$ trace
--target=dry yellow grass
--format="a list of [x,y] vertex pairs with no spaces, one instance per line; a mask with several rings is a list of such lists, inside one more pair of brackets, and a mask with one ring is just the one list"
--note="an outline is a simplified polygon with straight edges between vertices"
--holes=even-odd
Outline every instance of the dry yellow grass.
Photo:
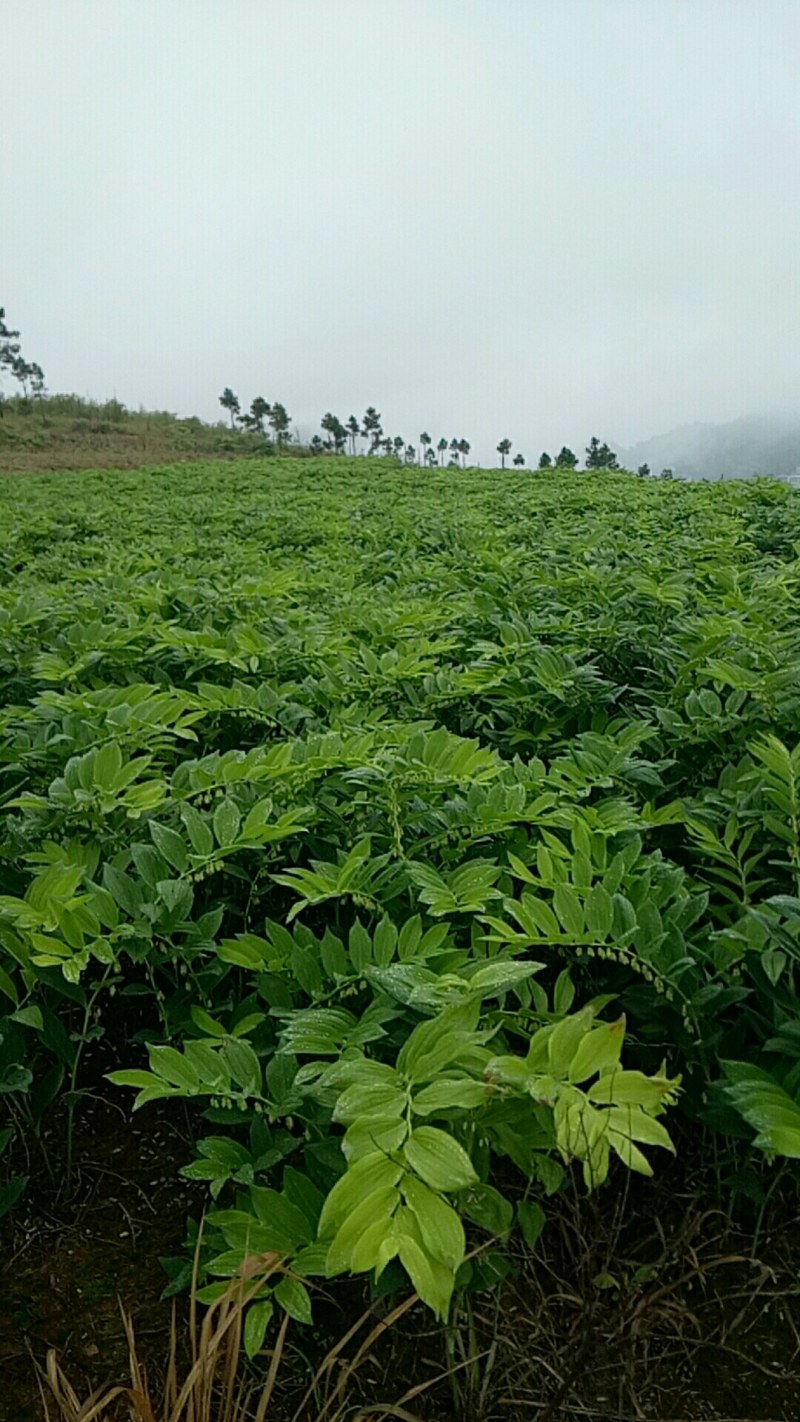
[[[243,1354],[243,1322],[246,1307],[270,1275],[284,1270],[278,1254],[251,1256],[223,1296],[200,1316],[197,1300],[197,1255],[191,1296],[188,1329],[188,1350],[182,1349],[174,1311],[164,1384],[154,1390],[140,1361],[131,1317],[122,1311],[128,1345],[130,1382],[103,1386],[81,1398],[66,1376],[53,1349],[48,1352],[44,1368],[39,1369],[44,1422],[271,1422],[275,1416],[276,1392],[290,1320],[285,1313],[272,1346],[266,1350],[269,1361],[266,1377],[256,1383],[246,1376]],[[325,1356],[291,1416],[284,1405],[280,1416],[290,1422],[341,1422],[345,1415],[354,1416],[349,1385],[379,1339],[418,1301],[413,1293],[376,1323],[371,1309],[362,1314]],[[404,1406],[408,1394],[395,1405],[382,1405],[362,1419],[393,1416],[403,1422],[419,1422]],[[180,1356],[188,1351],[182,1375]],[[344,1352],[352,1344],[355,1350],[349,1358]],[[359,1344],[356,1339],[372,1323]]]

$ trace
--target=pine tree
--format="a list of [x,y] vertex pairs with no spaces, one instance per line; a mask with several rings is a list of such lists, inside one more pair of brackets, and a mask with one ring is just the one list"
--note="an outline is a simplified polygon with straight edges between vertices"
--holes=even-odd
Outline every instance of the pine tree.
[[219,403],[230,412],[231,428],[235,429],[235,422],[240,412],[240,406],[238,398],[230,388],[226,387],[219,399]]
[[501,467],[505,469],[505,458],[510,452],[512,446],[512,442],[509,439],[505,438],[498,442],[497,451],[501,456]]
[[618,468],[616,456],[610,449],[607,443],[600,445],[597,437],[592,437],[590,444],[586,449],[586,469],[606,469],[613,470]]

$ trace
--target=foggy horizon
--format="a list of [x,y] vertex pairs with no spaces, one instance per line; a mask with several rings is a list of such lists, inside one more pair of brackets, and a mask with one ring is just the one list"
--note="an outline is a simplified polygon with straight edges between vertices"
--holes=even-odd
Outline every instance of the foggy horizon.
[[212,5],[44,0],[35,12],[9,9],[3,19],[11,64],[2,98],[0,177],[9,216],[3,236],[0,299],[28,357],[42,364],[49,389],[224,421],[218,394],[230,385],[246,407],[255,395],[284,402],[301,437],[310,439],[326,409],[345,419],[375,404],[388,434],[466,437],[475,461],[493,462],[498,439],[508,436],[531,464],[566,443],[581,457],[591,435],[623,449],[681,426],[800,412],[796,251],[800,240],[799,102],[800,9],[789,0],[540,0],[376,0]]

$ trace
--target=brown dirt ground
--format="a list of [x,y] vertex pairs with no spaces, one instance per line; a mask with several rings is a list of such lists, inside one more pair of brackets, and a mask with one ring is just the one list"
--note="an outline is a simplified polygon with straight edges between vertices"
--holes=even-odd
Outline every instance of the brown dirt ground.
[[[372,1348],[350,1393],[354,1418],[376,1419],[369,1406],[393,1401],[455,1367],[453,1374],[405,1401],[406,1414],[438,1422],[555,1422],[797,1422],[800,1417],[800,1242],[794,1185],[789,1179],[754,1242],[755,1208],[745,1201],[737,1224],[709,1205],[710,1183],[677,1162],[650,1181],[613,1184],[588,1201],[577,1193],[560,1197],[534,1257],[517,1250],[516,1271],[497,1292],[468,1296],[447,1336],[416,1306]],[[164,1365],[172,1304],[159,1298],[165,1282],[158,1256],[179,1254],[188,1214],[201,1214],[204,1188],[179,1181],[177,1170],[192,1154],[187,1120],[164,1106],[145,1108],[129,1122],[115,1102],[100,1094],[83,1106],[76,1132],[76,1188],[70,1201],[60,1203],[53,1188],[35,1180],[6,1226],[0,1244],[0,1422],[41,1422],[43,1415],[32,1363],[55,1346],[78,1392],[108,1381],[125,1381],[127,1356],[118,1302],[132,1313],[141,1353],[154,1377]],[[320,1297],[315,1328],[290,1331],[282,1403],[275,1417],[289,1417],[314,1364],[365,1304],[357,1286],[338,1286]],[[394,1300],[375,1304],[378,1317]]]

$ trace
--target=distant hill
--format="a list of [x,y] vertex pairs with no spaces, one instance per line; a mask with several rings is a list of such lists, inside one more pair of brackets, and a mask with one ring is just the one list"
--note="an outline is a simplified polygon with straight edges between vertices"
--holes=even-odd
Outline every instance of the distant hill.
[[26,472],[91,468],[134,468],[145,465],[211,459],[233,459],[273,453],[273,445],[263,436],[229,427],[222,422],[211,424],[194,417],[180,419],[170,411],[130,411],[117,400],[97,402],[74,395],[54,395],[35,400],[17,396],[0,401],[0,473]]
[[744,417],[724,424],[698,423],[682,426],[618,452],[619,464],[634,470],[646,462],[654,475],[666,467],[673,469],[676,476],[691,479],[750,477],[756,473],[784,477],[794,474],[800,465],[800,414],[783,412]]

